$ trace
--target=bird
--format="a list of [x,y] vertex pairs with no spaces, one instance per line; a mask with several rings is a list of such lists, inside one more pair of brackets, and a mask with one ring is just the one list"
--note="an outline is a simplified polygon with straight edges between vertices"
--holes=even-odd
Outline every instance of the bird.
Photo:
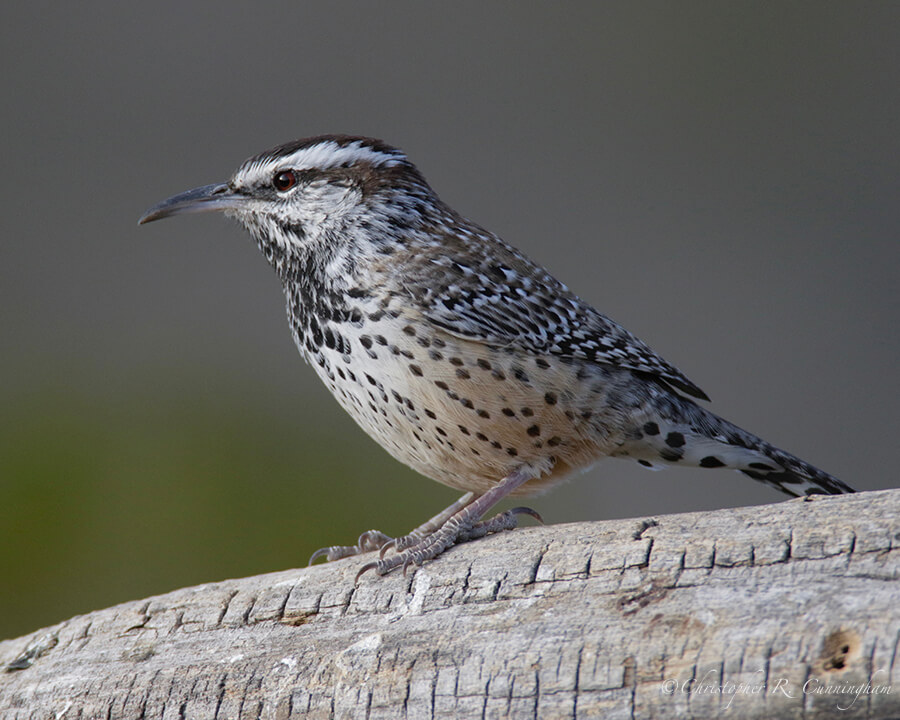
[[150,208],[138,221],[142,224],[183,213],[222,212],[246,228],[283,286],[290,329],[297,348],[344,409],[393,457],[429,478],[464,493],[460,499],[406,535],[395,538],[375,529],[362,533],[355,544],[324,547],[311,558],[333,560],[378,551],[377,558],[363,565],[356,577],[372,569],[379,575],[429,562],[455,544],[516,527],[521,514],[542,518],[532,508],[517,507],[484,519],[502,498],[539,494],[606,457],[629,459],[654,469],[675,465],[736,470],[791,496],[854,493],[846,483],[720,417],[700,404],[710,398],[680,371],[620,325],[594,309],[541,266],[491,232],[464,218],[441,200],[404,152],[378,139],[351,135],[320,135],[280,145],[245,160],[227,182],[207,185],[172,196]]

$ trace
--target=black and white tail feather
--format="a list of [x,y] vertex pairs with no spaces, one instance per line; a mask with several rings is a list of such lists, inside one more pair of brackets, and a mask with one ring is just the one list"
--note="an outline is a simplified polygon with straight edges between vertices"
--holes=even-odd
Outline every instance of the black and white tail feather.
[[640,446],[644,450],[632,453],[641,465],[653,469],[661,469],[670,463],[686,466],[733,469],[794,497],[818,494],[832,495],[856,492],[853,488],[837,478],[701,407],[690,399],[669,393],[655,400],[658,420],[649,422],[642,428],[644,436]]

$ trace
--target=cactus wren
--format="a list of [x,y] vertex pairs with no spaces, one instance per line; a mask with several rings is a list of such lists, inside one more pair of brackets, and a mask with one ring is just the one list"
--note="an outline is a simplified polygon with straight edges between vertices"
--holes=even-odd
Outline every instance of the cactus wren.
[[432,559],[453,544],[516,526],[517,514],[535,512],[521,507],[481,520],[500,498],[543,491],[606,456],[632,459],[649,469],[669,464],[734,469],[793,496],[854,492],[847,484],[704,409],[692,399],[709,400],[695,384],[629,332],[588,305],[547,272],[498,237],[467,220],[443,203],[403,152],[372,138],[334,135],[314,137],[279,146],[245,161],[227,183],[208,185],[172,197],[151,208],[139,221],[144,223],[184,212],[223,211],[247,228],[283,284],[290,327],[299,350],[346,411],[395,458],[436,481],[465,492],[461,499],[408,535],[395,540],[377,531],[364,532],[355,546],[328,547],[314,554],[332,560],[380,548],[380,559],[363,566],[381,573]]

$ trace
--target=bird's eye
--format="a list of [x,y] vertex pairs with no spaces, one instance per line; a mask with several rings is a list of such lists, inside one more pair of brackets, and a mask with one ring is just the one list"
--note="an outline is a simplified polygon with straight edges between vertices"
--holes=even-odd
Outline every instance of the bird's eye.
[[280,192],[285,192],[295,186],[297,182],[297,177],[294,171],[290,170],[284,170],[276,173],[273,177],[272,183],[275,189]]

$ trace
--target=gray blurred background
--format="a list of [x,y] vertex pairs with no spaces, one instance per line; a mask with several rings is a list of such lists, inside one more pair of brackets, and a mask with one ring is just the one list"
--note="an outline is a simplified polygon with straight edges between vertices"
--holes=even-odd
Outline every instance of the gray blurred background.
[[[365,528],[403,533],[455,499],[455,493],[418,476],[389,458],[345,416],[291,346],[277,279],[239,228],[218,216],[187,217],[139,228],[135,221],[148,206],[177,191],[226,178],[246,156],[297,137],[329,132],[372,134],[405,149],[449,205],[523,249],[593,304],[637,334],[711,394],[715,411],[865,490],[896,486],[900,146],[900,3],[576,3],[556,4],[275,2],[258,4],[220,0],[214,3],[5,3],[0,11],[2,114],[0,131],[0,637],[13,636],[91,609],[185,585],[302,565],[317,546],[350,541]],[[638,516],[780,501],[782,496],[736,473],[680,469],[650,474],[632,463],[608,461],[532,504],[551,522]]]

